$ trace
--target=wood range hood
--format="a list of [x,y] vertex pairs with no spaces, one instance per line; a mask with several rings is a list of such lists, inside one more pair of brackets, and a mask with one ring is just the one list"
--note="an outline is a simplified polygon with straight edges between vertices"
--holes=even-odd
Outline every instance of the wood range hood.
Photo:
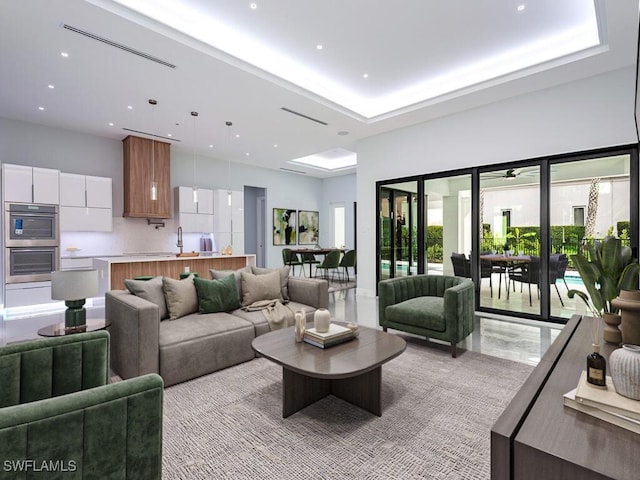
[[[123,141],[123,163],[124,217],[155,219],[171,219],[170,155],[170,143],[133,136],[127,136]],[[157,185],[157,200],[151,200],[151,186],[154,181]]]

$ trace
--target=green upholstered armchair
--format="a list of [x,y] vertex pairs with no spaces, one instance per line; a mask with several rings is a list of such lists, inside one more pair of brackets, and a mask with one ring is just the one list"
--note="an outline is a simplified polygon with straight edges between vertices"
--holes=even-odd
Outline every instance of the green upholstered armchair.
[[161,479],[162,453],[162,417],[163,383],[161,377],[154,374],[110,384],[108,367],[109,333],[103,331],[37,340],[0,347],[0,474],[0,478],[44,478]]
[[474,283],[469,279],[453,276],[423,275],[415,275],[390,279],[379,282],[379,323],[385,332],[389,328],[450,342],[452,356],[457,357],[457,343],[465,338],[473,331],[474,321],[475,299]]

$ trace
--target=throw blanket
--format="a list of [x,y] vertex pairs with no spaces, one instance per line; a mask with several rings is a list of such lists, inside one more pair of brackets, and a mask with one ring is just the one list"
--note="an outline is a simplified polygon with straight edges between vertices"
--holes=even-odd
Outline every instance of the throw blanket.
[[276,299],[277,300],[265,300],[257,301],[249,305],[241,308],[244,310],[249,312],[254,311],[262,311],[269,324],[271,330],[285,328],[294,324],[294,314],[293,310]]

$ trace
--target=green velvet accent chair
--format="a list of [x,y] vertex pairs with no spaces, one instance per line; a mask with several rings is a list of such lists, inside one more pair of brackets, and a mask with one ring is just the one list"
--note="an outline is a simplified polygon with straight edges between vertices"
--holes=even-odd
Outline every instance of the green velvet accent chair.
[[453,276],[425,275],[414,275],[384,280],[379,283],[379,324],[385,332],[389,328],[423,336],[450,342],[452,358],[457,356],[457,343],[472,333],[474,327],[475,293],[473,282],[469,279]]
[[109,334],[106,330],[44,339],[8,345],[0,348],[0,457],[2,461],[0,477],[5,478],[134,479],[160,479],[162,472],[162,425],[163,381],[159,375],[151,374],[120,382],[109,384]]

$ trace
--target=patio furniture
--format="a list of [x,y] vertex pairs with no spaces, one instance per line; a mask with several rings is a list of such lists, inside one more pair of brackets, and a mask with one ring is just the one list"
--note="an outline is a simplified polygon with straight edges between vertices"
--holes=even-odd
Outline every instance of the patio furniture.
[[[531,284],[536,285],[537,292],[539,293],[539,285],[540,257],[536,256],[531,256],[527,261],[523,261],[514,265],[508,269],[508,279],[511,285],[512,284],[515,292],[515,282],[521,282],[521,293],[523,284],[527,284],[529,291],[529,298],[530,306],[532,306]],[[509,298],[509,288],[507,288],[507,298]]]
[[[162,428],[163,382],[160,376],[151,374],[124,381],[109,384],[109,332],[98,331],[17,343],[0,348],[0,457],[7,463],[28,462],[35,458],[38,468],[43,460],[59,462],[68,469],[77,468],[68,474],[74,478],[160,479],[162,467]],[[28,471],[19,476],[17,470],[11,478],[32,478]],[[66,477],[57,470],[56,478]],[[40,477],[53,478],[51,472]]]
[[385,332],[389,328],[450,342],[452,358],[457,356],[457,343],[465,338],[472,332],[474,327],[475,287],[470,279],[444,275],[415,275],[404,277],[397,277],[379,282],[379,323]]
[[560,278],[564,279],[564,272],[562,272],[562,277],[560,277],[561,263],[563,258],[566,263],[564,268],[566,271],[566,264],[568,264],[568,260],[566,254],[551,254],[549,261],[549,284],[554,286],[558,295],[561,304],[564,308],[564,304],[556,283],[556,281]]
[[471,269],[470,260],[466,258],[465,254],[461,253],[455,253],[455,252],[451,254],[451,260],[455,276],[466,278],[471,278]]

